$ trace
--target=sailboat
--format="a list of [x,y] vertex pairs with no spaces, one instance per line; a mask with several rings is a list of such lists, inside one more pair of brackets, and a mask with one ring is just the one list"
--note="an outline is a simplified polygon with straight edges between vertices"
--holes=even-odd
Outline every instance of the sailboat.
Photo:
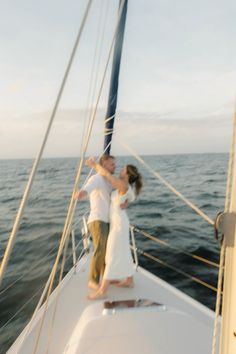
[[[74,265],[63,279],[63,260],[59,285],[53,291],[53,284],[58,264],[69,237],[73,236],[72,221],[76,203],[73,196],[77,189],[79,179],[84,161],[89,134],[84,142],[84,153],[81,158],[64,229],[55,262],[39,302],[30,321],[8,351],[7,354],[41,354],[48,353],[61,354],[111,353],[137,354],[142,353],[155,354],[236,354],[236,229],[235,217],[236,207],[236,158],[235,151],[236,119],[235,117],[227,188],[228,194],[225,212],[217,216],[215,224],[215,229],[223,235],[216,313],[149,272],[139,265],[137,249],[133,229],[131,229],[131,245],[134,255],[135,277],[135,287],[126,289],[111,286],[107,299],[93,301],[87,300],[87,291],[88,268],[92,249],[85,218],[83,218],[83,252],[77,260],[75,254],[75,246],[73,247]],[[105,120],[106,124],[104,150],[109,153],[111,145],[117,98],[119,72],[128,0],[121,0],[119,6],[117,29],[114,36],[115,46],[107,114]],[[24,209],[42,154],[74,56],[92,1],[89,0],[81,26],[55,105],[41,149],[35,161],[1,265],[0,281],[2,281]],[[219,311],[223,272],[224,276],[222,318],[219,317]],[[201,212],[180,194],[183,201],[188,203],[197,212]],[[167,188],[174,189],[168,182],[162,179]],[[145,161],[138,157],[139,161],[145,165]],[[88,128],[88,133],[92,128],[92,123]]]

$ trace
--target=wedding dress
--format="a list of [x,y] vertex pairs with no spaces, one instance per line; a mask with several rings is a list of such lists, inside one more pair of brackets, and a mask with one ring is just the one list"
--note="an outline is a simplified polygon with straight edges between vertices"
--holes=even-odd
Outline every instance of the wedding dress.
[[110,218],[110,229],[108,237],[105,260],[106,265],[104,274],[103,278],[108,280],[117,279],[121,279],[132,276],[134,273],[134,266],[130,248],[129,237],[129,219],[127,215],[126,210],[120,208],[120,204],[124,203],[127,199],[129,203],[135,200],[135,195],[133,190],[130,185],[127,191],[124,195],[119,195],[118,190],[113,191],[111,195]]

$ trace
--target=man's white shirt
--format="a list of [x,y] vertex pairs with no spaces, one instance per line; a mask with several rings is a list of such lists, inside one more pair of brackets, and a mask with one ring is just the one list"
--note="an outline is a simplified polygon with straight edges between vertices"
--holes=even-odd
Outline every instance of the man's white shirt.
[[96,174],[91,177],[83,188],[89,195],[90,199],[90,214],[88,219],[88,223],[91,223],[92,221],[99,220],[103,221],[107,223],[109,222],[110,199],[112,190],[112,186],[107,180],[107,179],[99,174]]

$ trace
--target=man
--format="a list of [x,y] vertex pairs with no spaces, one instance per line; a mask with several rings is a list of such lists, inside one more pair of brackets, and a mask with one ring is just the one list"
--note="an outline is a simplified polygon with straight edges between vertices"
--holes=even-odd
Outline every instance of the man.
[[[92,237],[94,250],[90,265],[88,286],[94,289],[98,288],[100,279],[104,273],[105,265],[105,258],[107,239],[109,231],[109,221],[110,199],[112,188],[111,184],[103,176],[96,174],[89,178],[89,180],[81,190],[77,192],[76,197],[79,200],[89,195],[90,201],[90,214],[88,220],[88,226]],[[103,155],[100,159],[100,164],[112,174],[114,174],[116,166],[114,157],[110,155]]]

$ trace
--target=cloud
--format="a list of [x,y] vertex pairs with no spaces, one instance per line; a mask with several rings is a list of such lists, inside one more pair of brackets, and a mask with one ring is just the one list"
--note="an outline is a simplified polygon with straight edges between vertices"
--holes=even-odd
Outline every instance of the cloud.
[[[118,111],[115,123],[113,149],[116,154],[128,154],[119,144],[119,139],[126,141],[139,153],[146,154],[182,153],[195,152],[228,152],[232,119],[232,105],[227,101],[224,106],[218,106],[212,111],[201,109],[196,113],[190,109],[166,110],[146,113]],[[21,115],[4,116],[0,115],[0,158],[34,157],[37,153],[42,142],[51,112],[44,111],[40,113]],[[53,157],[80,156],[86,115],[84,110],[69,110],[63,109],[58,112],[50,134],[44,156]],[[98,154],[102,151],[103,145],[104,123],[105,109],[98,109],[88,148],[88,154]]]
[[195,119],[177,118],[166,117],[166,118],[155,117],[155,115],[128,115],[122,114],[121,118],[116,124],[114,139],[117,143],[117,153],[119,150],[119,138],[126,142],[140,154],[156,154],[175,153],[220,152],[228,152],[231,135],[232,115],[220,115],[204,116]]

